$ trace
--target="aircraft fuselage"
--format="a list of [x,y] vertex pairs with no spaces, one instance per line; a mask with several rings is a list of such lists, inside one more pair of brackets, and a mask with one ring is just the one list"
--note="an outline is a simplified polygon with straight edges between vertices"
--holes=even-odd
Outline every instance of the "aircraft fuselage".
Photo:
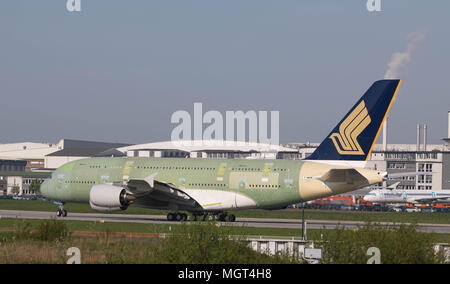
[[[357,169],[366,179],[356,181],[350,180],[330,182],[325,182],[315,179],[325,174],[329,170],[343,167],[330,165],[309,161],[275,160],[219,159],[154,158],[90,158],[67,163],[54,172],[51,179],[45,182],[41,187],[42,194],[51,199],[63,202],[77,202],[88,203],[90,190],[94,185],[103,184],[117,184],[124,185],[131,179],[145,178],[154,174],[157,180],[170,184],[198,200],[204,211],[215,211],[235,209],[264,208],[278,208],[297,203],[354,190],[370,184],[381,182],[382,178],[380,172],[366,169]],[[136,202],[136,206],[165,209],[170,208],[170,204],[163,200],[146,200],[145,203]]]

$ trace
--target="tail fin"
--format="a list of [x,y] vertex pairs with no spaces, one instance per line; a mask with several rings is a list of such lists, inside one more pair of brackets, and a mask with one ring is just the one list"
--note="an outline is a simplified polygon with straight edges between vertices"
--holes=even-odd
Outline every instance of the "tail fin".
[[336,160],[365,161],[369,158],[374,144],[377,138],[383,123],[388,113],[402,80],[379,80],[374,83],[359,100],[312,154],[306,160]]

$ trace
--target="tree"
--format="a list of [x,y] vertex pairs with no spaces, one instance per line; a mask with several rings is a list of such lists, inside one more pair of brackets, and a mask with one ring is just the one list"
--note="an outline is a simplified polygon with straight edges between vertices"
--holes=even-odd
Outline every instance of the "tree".
[[30,193],[35,194],[39,194],[40,192],[40,188],[41,182],[39,180],[35,179],[33,179],[30,184],[29,189]]
[[20,190],[19,186],[13,186],[12,189],[12,194],[14,195],[18,195],[20,191]]

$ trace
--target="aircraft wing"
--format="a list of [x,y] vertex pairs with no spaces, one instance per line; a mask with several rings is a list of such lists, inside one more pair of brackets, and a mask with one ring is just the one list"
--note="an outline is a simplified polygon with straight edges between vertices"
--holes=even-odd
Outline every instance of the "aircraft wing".
[[156,173],[148,177],[142,179],[138,178],[129,180],[126,185],[126,190],[136,198],[134,204],[138,206],[141,205],[146,206],[166,208],[181,209],[187,210],[192,209],[197,209],[201,208],[197,201],[180,189],[169,183],[155,179]]

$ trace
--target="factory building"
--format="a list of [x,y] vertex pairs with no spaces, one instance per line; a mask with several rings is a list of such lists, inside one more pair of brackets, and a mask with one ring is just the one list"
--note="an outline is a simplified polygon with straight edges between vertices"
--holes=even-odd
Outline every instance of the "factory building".
[[86,158],[104,156],[117,156],[118,152],[114,149],[122,147],[130,146],[130,144],[117,143],[99,142],[90,141],[74,140],[69,140],[65,139],[61,150],[48,154],[44,157],[45,163],[45,168],[53,170],[59,167],[68,162]]
[[[414,172],[423,173],[422,175],[404,177],[400,179],[387,181],[386,185],[390,185],[399,181],[398,189],[437,190],[446,189],[450,189],[450,142],[450,112],[448,114],[448,123],[449,127],[447,135],[447,138],[443,138],[444,144],[427,144],[427,124],[417,125],[416,144],[387,144],[387,131],[383,131],[386,138],[383,139],[383,145],[376,145],[368,162],[366,167],[386,171],[390,173]],[[384,127],[387,128],[387,122]]]
[[16,143],[0,144],[0,159],[19,160],[26,161],[25,171],[51,171],[57,168],[67,162],[78,159],[86,158],[101,154],[106,151],[111,150],[112,152],[115,148],[128,146],[131,144],[103,142],[88,141],[68,139],[62,139],[57,143],[40,143],[24,142]]
[[26,170],[34,171],[41,170],[45,169],[44,160],[46,155],[62,149],[64,140],[62,140],[58,143],[42,143],[26,142],[14,143],[0,144],[0,159],[5,159],[22,160],[27,162],[25,166]]
[[124,156],[131,157],[141,157],[196,158],[210,158],[233,159],[283,159],[281,158],[297,159],[301,158],[298,150],[296,149],[280,146],[276,146],[268,144],[245,142],[210,140],[204,140],[200,141],[171,141],[134,145],[115,149],[122,152]]
[[37,180],[40,182],[49,177],[52,173],[44,172],[37,172],[15,171],[0,171],[0,196],[11,195],[17,195],[21,196],[35,194],[30,191],[30,186],[33,180]]
[[438,190],[443,189],[450,189],[450,178],[449,174],[450,166],[450,151],[444,145],[428,145],[427,151],[414,149],[416,145],[394,144],[389,144],[385,152],[382,145],[377,144],[366,167],[385,171],[389,174],[415,172],[423,173],[423,175],[404,177],[401,179],[387,181],[387,186],[400,181],[398,189]]
[[30,190],[30,186],[34,179],[41,182],[50,176],[52,171],[69,161],[96,156],[110,156],[117,152],[114,148],[128,146],[129,144],[114,143],[96,142],[66,139],[62,139],[57,144],[45,143],[32,143],[28,142],[20,143],[0,144],[0,157],[6,157],[0,160],[0,196],[7,195],[32,195],[35,193]]
[[25,171],[25,168],[27,164],[27,161],[19,160],[2,160],[4,159],[0,160],[0,171]]
[[103,142],[87,141],[67,139],[63,139],[60,143],[62,143],[62,149],[59,150],[46,155],[44,158],[45,162],[45,168],[52,170],[56,169],[66,163],[77,160],[97,156],[102,156],[102,153],[107,153],[110,151],[114,151],[114,149],[120,147],[129,146],[129,144]]

